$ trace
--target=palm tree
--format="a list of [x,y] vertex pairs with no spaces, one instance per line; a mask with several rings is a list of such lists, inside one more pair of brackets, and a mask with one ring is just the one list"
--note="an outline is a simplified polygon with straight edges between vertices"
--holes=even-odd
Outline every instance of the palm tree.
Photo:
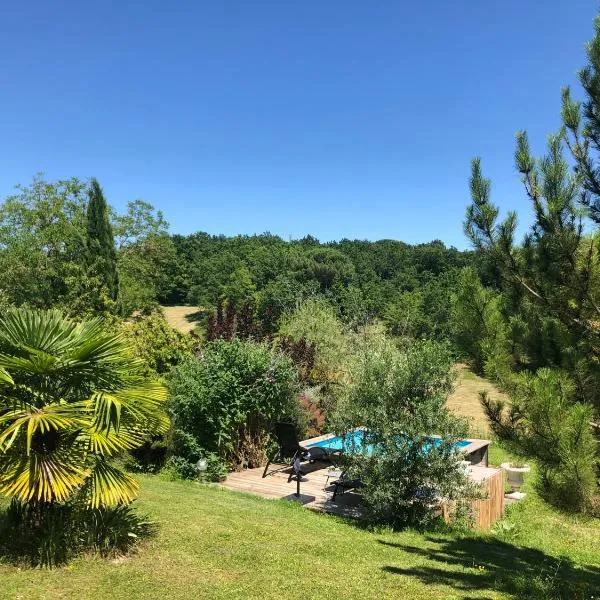
[[170,424],[162,407],[167,395],[163,386],[142,376],[140,362],[131,355],[120,336],[107,332],[101,318],[78,323],[67,319],[58,311],[37,311],[26,309],[13,309],[0,316],[0,492],[39,509],[77,497],[93,508],[130,503],[137,496],[139,484],[112,460],[118,454],[141,445],[148,433],[165,432]]

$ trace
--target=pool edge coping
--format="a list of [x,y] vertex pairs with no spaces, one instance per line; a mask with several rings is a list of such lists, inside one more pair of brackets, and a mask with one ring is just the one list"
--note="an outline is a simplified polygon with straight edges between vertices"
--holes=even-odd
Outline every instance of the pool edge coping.
[[[467,454],[471,454],[487,446],[491,445],[492,441],[478,438],[463,438],[464,440],[469,442],[469,445],[460,448],[460,452]],[[304,447],[308,447],[322,441],[336,437],[339,437],[335,434],[329,433],[300,441],[300,445]],[[348,431],[355,431],[363,429],[361,426]],[[440,438],[441,436],[437,435],[433,435],[429,437],[435,437]]]

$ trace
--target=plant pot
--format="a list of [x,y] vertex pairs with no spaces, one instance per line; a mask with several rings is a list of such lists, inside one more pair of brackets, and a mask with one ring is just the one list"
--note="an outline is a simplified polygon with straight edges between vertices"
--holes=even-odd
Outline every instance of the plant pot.
[[507,474],[508,482],[514,491],[518,491],[522,485],[524,480],[524,474],[529,473],[531,469],[528,465],[518,466],[514,466],[510,463],[502,463],[501,467]]

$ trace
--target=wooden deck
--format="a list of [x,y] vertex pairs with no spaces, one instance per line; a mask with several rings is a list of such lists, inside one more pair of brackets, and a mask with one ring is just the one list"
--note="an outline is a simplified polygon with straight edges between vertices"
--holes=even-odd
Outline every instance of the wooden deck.
[[[300,502],[308,508],[323,512],[352,517],[359,517],[361,513],[360,506],[360,495],[351,491],[337,495],[334,502],[332,498],[334,477],[330,477],[328,482],[329,465],[317,462],[313,464],[302,464],[307,480],[300,484],[300,497],[295,496],[297,482],[293,481],[288,483],[289,469],[281,470],[262,478],[263,469],[261,468],[232,473],[220,485],[227,489],[255,494],[269,499],[285,499]],[[504,474],[502,470],[479,466],[471,466],[470,477],[475,483],[482,485],[487,498],[473,501],[475,526],[480,529],[487,529],[502,515],[504,508]],[[272,470],[276,470],[278,466],[271,466]]]
[[225,481],[220,484],[223,488],[250,493],[271,499],[285,499],[300,502],[308,508],[319,511],[346,516],[356,517],[360,516],[360,496],[350,491],[337,495],[335,501],[331,499],[333,492],[333,482],[337,477],[330,477],[328,482],[329,466],[323,463],[302,464],[307,480],[300,483],[300,497],[296,497],[297,481],[287,482],[290,469],[277,471],[278,465],[271,465],[270,474],[266,478],[262,478],[263,468],[251,469],[245,471],[230,473]]

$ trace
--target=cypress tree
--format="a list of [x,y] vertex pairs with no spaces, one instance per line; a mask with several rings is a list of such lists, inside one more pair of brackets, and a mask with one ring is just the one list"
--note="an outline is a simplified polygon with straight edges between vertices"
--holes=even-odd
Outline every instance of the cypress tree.
[[101,284],[105,286],[110,298],[117,301],[119,285],[117,267],[117,260],[112,229],[109,219],[108,207],[102,189],[97,180],[93,178],[90,185],[87,212],[87,242],[88,264],[93,274],[99,278]]

